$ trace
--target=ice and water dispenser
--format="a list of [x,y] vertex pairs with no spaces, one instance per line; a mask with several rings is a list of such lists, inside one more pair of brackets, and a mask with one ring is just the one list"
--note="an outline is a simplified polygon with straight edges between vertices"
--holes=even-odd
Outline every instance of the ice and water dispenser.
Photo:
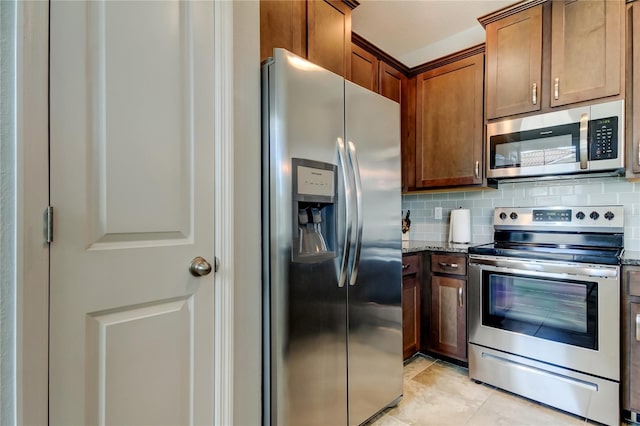
[[294,262],[308,263],[321,261],[335,257],[336,231],[337,172],[337,167],[332,164],[305,159],[292,158],[292,165],[292,205],[293,209],[292,220],[292,256]]

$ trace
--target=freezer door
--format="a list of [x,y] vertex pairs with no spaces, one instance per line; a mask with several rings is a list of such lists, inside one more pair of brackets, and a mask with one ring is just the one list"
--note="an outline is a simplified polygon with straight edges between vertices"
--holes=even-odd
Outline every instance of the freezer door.
[[[263,226],[265,325],[265,409],[265,423],[275,425],[347,425],[346,284],[340,287],[338,282],[345,244],[345,197],[343,173],[338,152],[340,143],[344,138],[344,79],[281,49],[276,49],[274,61],[263,69],[263,108],[264,112],[263,131]],[[292,232],[298,227],[298,212],[293,211],[292,186],[294,158],[299,159],[308,166],[318,162],[337,166],[337,190],[335,240],[326,242],[336,254],[333,258],[320,258],[316,261],[301,262],[292,260]]]
[[401,289],[401,190],[400,145],[400,109],[399,104],[346,81],[346,138],[355,175],[357,202],[354,227],[354,249],[351,263],[348,296],[348,343],[349,425],[358,425],[389,405],[397,402],[401,396],[403,375]]

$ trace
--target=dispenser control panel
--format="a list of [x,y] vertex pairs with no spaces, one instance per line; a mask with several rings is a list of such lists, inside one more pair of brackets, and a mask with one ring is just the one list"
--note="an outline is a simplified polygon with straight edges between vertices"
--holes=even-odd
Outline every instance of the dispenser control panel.
[[297,165],[297,190],[299,194],[302,194],[316,196],[333,196],[335,192],[334,171],[325,169]]

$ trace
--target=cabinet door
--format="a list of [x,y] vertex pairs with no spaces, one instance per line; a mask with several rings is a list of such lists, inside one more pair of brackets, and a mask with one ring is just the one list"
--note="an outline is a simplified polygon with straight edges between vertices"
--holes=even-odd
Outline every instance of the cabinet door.
[[566,1],[552,1],[551,60],[551,107],[616,95],[620,93],[623,40],[624,34],[624,5],[622,0],[584,0]]
[[433,275],[431,279],[432,308],[431,315],[431,334],[428,346],[429,350],[461,360],[467,361],[466,310],[466,291],[465,280]]
[[401,104],[403,81],[406,79],[402,73],[386,63],[380,60],[379,65],[379,93],[384,96]]
[[628,39],[632,48],[631,55],[632,65],[631,86],[633,91],[632,98],[631,122],[632,120],[629,156],[629,165],[630,177],[640,177],[640,3],[636,2],[631,4],[630,15],[631,20],[629,28],[630,32]]
[[419,351],[420,339],[420,285],[418,276],[416,274],[403,277],[402,307],[403,317],[403,354],[405,360]]
[[458,186],[482,183],[483,103],[483,54],[478,54],[417,75],[416,140],[416,188]]
[[372,54],[352,43],[351,50],[351,81],[374,92],[378,92],[378,59]]
[[628,307],[630,327],[629,328],[630,332],[626,337],[628,340],[628,353],[623,355],[629,362],[628,371],[629,375],[628,379],[629,411],[640,412],[640,342],[637,337],[638,329],[638,321],[640,321],[640,303],[630,303]]
[[402,131],[401,144],[402,166],[402,189],[404,193],[410,190],[415,190],[416,184],[416,111],[417,104],[416,97],[416,77],[413,76],[406,79],[403,86],[403,96],[401,104],[401,113],[402,119],[401,123]]
[[542,46],[542,4],[486,25],[486,96],[487,119],[492,119],[527,112],[540,110],[540,105]]
[[351,46],[351,9],[344,3],[340,1],[324,0],[308,0],[307,5],[307,48],[308,60],[350,80],[351,60],[350,54]]
[[306,9],[304,1],[294,0],[260,0],[260,43],[261,61],[273,56],[273,48],[284,48],[302,57],[306,57],[306,39],[307,35],[306,26]]
[[420,350],[420,335],[421,319],[420,315],[421,309],[421,256],[417,254],[405,254],[402,259],[403,290],[402,295],[403,329],[403,356],[406,360]]
[[640,267],[627,266],[623,266],[623,299],[622,303],[623,323],[622,331],[623,335],[622,368],[622,409],[632,411],[637,413],[640,412]]

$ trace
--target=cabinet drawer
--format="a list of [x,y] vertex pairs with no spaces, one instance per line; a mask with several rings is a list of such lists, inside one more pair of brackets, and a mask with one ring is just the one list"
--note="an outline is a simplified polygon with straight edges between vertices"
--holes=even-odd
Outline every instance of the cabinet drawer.
[[628,267],[630,268],[625,268],[627,276],[625,277],[628,284],[628,294],[631,296],[640,296],[640,268],[634,268]]
[[466,275],[466,256],[462,255],[450,255],[432,254],[431,259],[431,271],[455,275]]
[[402,274],[403,276],[415,274],[419,273],[420,263],[420,257],[416,253],[411,255],[407,255],[403,256],[402,261]]

